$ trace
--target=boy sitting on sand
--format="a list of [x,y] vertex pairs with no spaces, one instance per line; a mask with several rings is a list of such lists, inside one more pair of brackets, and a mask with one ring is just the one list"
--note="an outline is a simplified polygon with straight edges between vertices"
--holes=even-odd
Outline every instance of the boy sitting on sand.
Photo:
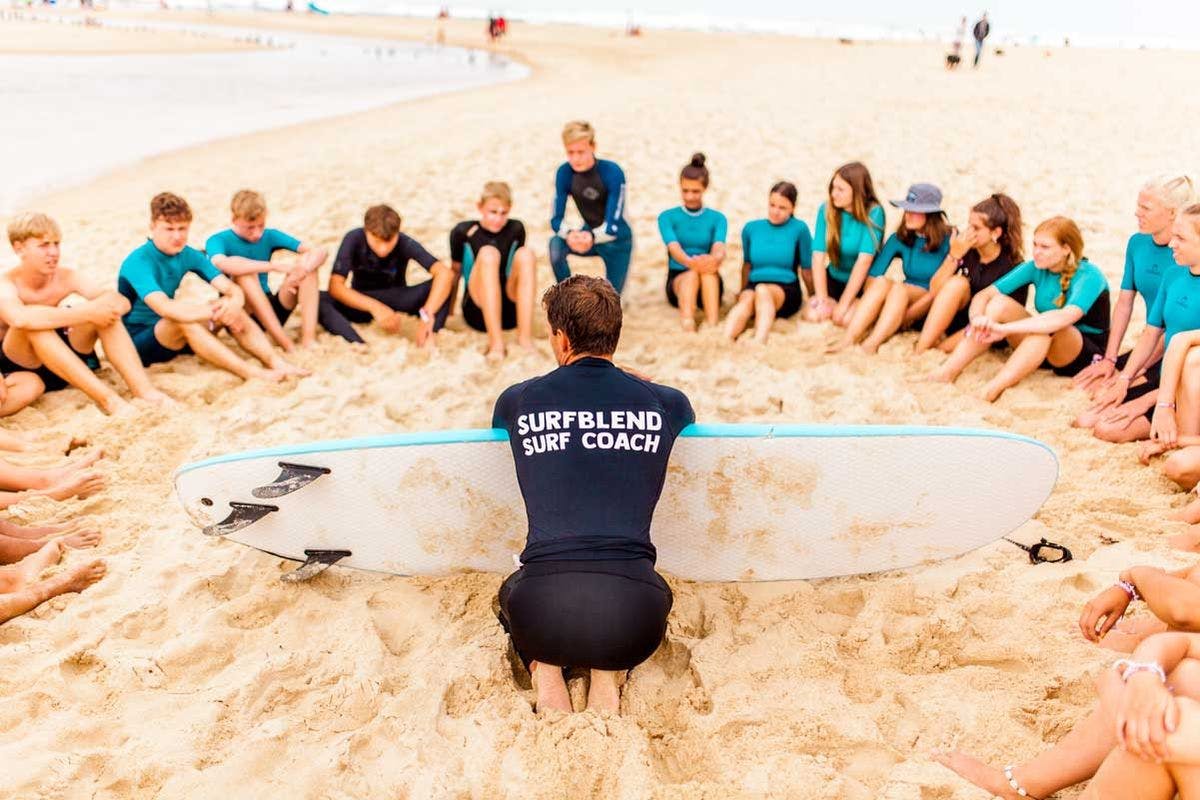
[[[193,213],[184,199],[171,193],[159,193],[150,202],[151,220],[149,240],[130,254],[121,265],[118,277],[118,290],[131,304],[131,310],[124,317],[125,324],[144,365],[168,361],[181,354],[192,351],[201,358],[246,380],[256,378],[278,382],[291,375],[303,375],[308,373],[284,361],[273,349],[268,339],[243,309],[244,294],[237,284],[220,273],[202,252],[186,245]],[[214,287],[221,295],[216,301],[185,301],[173,299],[187,272],[194,272]],[[263,364],[264,369],[243,360],[216,337],[220,328],[227,328],[240,345]]]
[[[364,342],[349,323],[377,322],[386,333],[396,334],[400,332],[405,314],[419,318],[415,339],[419,347],[431,344],[434,335],[445,323],[456,276],[451,267],[433,256],[417,241],[401,232],[401,216],[388,205],[375,205],[364,214],[364,225],[346,234],[336,256],[329,285],[329,295],[338,314],[329,317],[325,328],[354,343]],[[410,286],[407,281],[407,269],[411,259],[431,273],[431,280]]]
[[[243,290],[249,310],[275,342],[286,352],[294,352],[295,346],[282,327],[299,304],[301,315],[300,346],[307,348],[315,343],[319,307],[321,302],[317,271],[327,258],[326,249],[312,246],[276,229],[266,227],[267,208],[262,194],[242,189],[234,195],[231,205],[232,216],[231,227],[208,238],[205,249],[214,266],[233,279]],[[289,265],[271,265],[273,253],[280,250],[296,253],[301,256]],[[277,293],[272,293],[266,276],[269,271],[284,272],[285,278]]]
[[[42,213],[25,213],[14,218],[7,229],[10,242],[20,261],[18,266],[0,275],[0,322],[5,329],[3,336],[3,357],[14,368],[36,371],[50,389],[72,384],[91,398],[104,412],[109,414],[128,408],[128,403],[112,388],[93,374],[99,363],[94,354],[98,339],[103,345],[106,356],[137,398],[153,403],[169,402],[169,398],[151,384],[120,316],[130,309],[128,301],[115,291],[107,291],[75,269],[59,266],[61,231],[55,220]],[[83,297],[86,302],[70,307],[60,306],[71,294]]]

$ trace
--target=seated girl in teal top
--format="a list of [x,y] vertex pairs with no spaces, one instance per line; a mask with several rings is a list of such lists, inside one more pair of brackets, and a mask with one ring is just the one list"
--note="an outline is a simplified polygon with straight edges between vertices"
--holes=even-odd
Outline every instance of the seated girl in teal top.
[[[930,305],[929,287],[931,279],[943,265],[949,252],[952,230],[941,207],[942,193],[937,186],[921,182],[910,187],[904,200],[889,201],[893,206],[904,210],[904,216],[896,232],[890,236],[870,268],[869,275],[873,278],[859,302],[840,342],[826,351],[833,352],[849,347],[861,339],[874,322],[875,328],[862,344],[864,352],[876,353],[880,345],[905,325],[911,325],[922,318]],[[890,280],[884,277],[889,266],[898,257],[902,261],[904,282]]]
[[883,242],[885,215],[876,195],[869,172],[862,163],[852,162],[839,168],[829,181],[827,201],[818,209],[814,240],[814,262],[811,276],[810,301],[805,311],[805,320],[818,321],[832,318],[836,325],[847,325],[855,302],[862,288],[876,279],[868,275],[873,259]]
[[812,239],[807,225],[793,216],[798,193],[795,186],[788,182],[779,182],[772,187],[769,197],[768,218],[748,222],[742,233],[743,260],[742,287],[735,306],[729,311],[724,334],[735,341],[746,328],[751,318],[755,317],[755,341],[765,343],[775,317],[787,318],[795,314],[804,302],[797,270],[810,267],[812,256]]
[[[1153,306],[1160,286],[1177,265],[1168,246],[1177,212],[1192,201],[1192,183],[1186,176],[1156,178],[1146,183],[1138,194],[1136,212],[1139,232],[1130,237],[1127,245],[1124,270],[1106,348],[1102,356],[1075,378],[1075,385],[1089,392],[1096,401],[1073,422],[1076,427],[1091,428],[1096,437],[1106,441],[1126,442],[1144,438],[1149,434],[1148,418],[1156,398],[1158,370],[1163,348],[1160,332],[1146,330],[1140,335],[1158,344],[1137,354],[1136,364],[1133,352],[1118,355],[1137,297],[1141,295],[1148,314]],[[1118,381],[1118,372],[1127,373],[1129,380]]]
[[[1110,313],[1108,284],[1101,271],[1083,257],[1083,238],[1075,222],[1063,217],[1054,217],[1038,225],[1034,235],[1033,261],[1022,263],[979,293],[969,304],[970,326],[941,369],[931,377],[936,380],[952,383],[971,362],[988,349],[991,344],[1006,338],[1014,349],[1001,371],[984,387],[983,398],[993,403],[1003,392],[1043,365],[1059,375],[1071,377],[1090,364],[1093,354],[1102,353],[1109,326]],[[1007,295],[1029,285],[1033,285],[1036,315]]]
[[[1155,319],[1164,323],[1171,338],[1162,361],[1160,386],[1152,413],[1151,440],[1142,446],[1142,460],[1170,451],[1174,451],[1163,463],[1163,472],[1185,490],[1194,488],[1200,465],[1200,396],[1195,387],[1200,384],[1200,362],[1195,358],[1200,340],[1200,329],[1194,317],[1200,304],[1200,297],[1195,288],[1200,281],[1200,203],[1182,208],[1173,224],[1171,244],[1175,262],[1183,269],[1174,270],[1174,277],[1160,287],[1156,303],[1162,302],[1161,319],[1156,314]],[[1187,506],[1170,516],[1192,524],[1200,523],[1200,499],[1194,498]],[[1188,300],[1186,307],[1181,301],[1185,296]]]
[[703,207],[703,195],[709,184],[709,174],[703,153],[696,153],[680,173],[682,205],[663,212],[658,216],[658,226],[668,253],[668,271],[665,290],[668,302],[679,309],[682,328],[686,331],[695,331],[695,315],[698,300],[703,307],[706,323],[713,327],[718,323],[723,284],[718,270],[726,252],[727,221],[723,213]]

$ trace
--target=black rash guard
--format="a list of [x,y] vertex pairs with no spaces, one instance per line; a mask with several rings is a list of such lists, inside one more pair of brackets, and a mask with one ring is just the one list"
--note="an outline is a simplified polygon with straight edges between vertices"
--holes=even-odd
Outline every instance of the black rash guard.
[[668,459],[676,437],[695,417],[686,395],[675,389],[638,379],[604,359],[585,357],[546,375],[509,387],[496,401],[492,426],[507,429],[529,521],[526,545],[520,561],[656,559],[656,551],[650,540],[650,523],[664,483]]

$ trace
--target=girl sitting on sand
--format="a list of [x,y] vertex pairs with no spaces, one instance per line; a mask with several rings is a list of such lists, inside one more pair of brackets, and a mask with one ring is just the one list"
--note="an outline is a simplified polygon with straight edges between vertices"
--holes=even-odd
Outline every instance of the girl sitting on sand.
[[882,244],[885,225],[885,213],[878,200],[869,171],[861,162],[852,162],[837,168],[829,183],[827,200],[818,208],[813,248],[814,252],[811,276],[805,276],[811,296],[803,317],[811,322],[832,319],[840,327],[848,324],[856,300],[863,287],[876,280],[868,275],[875,255]]
[[[1034,259],[1021,264],[974,297],[969,306],[970,325],[941,369],[931,377],[935,380],[951,382],[994,342],[1006,339],[1015,349],[999,373],[984,386],[983,397],[990,403],[1040,366],[1046,366],[1058,375],[1072,377],[1089,364],[1094,354],[1102,353],[1109,325],[1110,310],[1107,281],[1100,269],[1083,257],[1083,238],[1076,223],[1064,217],[1053,217],[1038,225],[1034,237]],[[1031,284],[1034,289],[1035,315],[1008,294]]]
[[1137,295],[1143,298],[1147,314],[1154,308],[1156,295],[1168,276],[1175,274],[1177,265],[1169,245],[1177,212],[1192,201],[1192,183],[1186,176],[1156,179],[1147,183],[1138,195],[1136,215],[1139,229],[1128,241],[1123,277],[1105,353],[1075,378],[1075,385],[1090,391],[1096,400],[1095,404],[1075,419],[1074,426],[1092,428],[1095,436],[1105,441],[1126,442],[1146,438],[1149,433],[1149,420],[1156,401],[1163,346],[1161,331],[1144,330],[1145,347],[1117,356]]
[[[928,310],[931,300],[930,281],[945,261],[949,251],[952,230],[941,207],[942,191],[930,183],[911,185],[904,200],[888,202],[905,212],[895,233],[890,236],[871,266],[870,275],[875,279],[868,287],[856,310],[841,342],[835,349],[839,350],[858,341],[874,322],[875,328],[861,346],[864,351],[873,355],[880,345],[905,325],[911,325],[922,318]],[[902,260],[904,280],[900,283],[884,277],[892,261],[897,258]]]
[[658,227],[668,253],[668,269],[665,292],[668,302],[679,310],[682,329],[694,332],[698,299],[703,308],[707,325],[714,326],[718,323],[723,284],[719,271],[726,254],[727,219],[722,213],[704,206],[703,199],[710,177],[704,154],[696,153],[680,173],[681,205],[662,212],[658,218]]
[[803,296],[797,269],[808,269],[812,262],[812,238],[807,224],[793,216],[798,193],[793,183],[782,181],[772,186],[769,196],[767,218],[751,221],[742,230],[743,263],[742,286],[737,299],[726,320],[725,335],[735,341],[746,328],[751,317],[755,318],[755,342],[765,343],[775,317],[788,318],[795,314],[803,304]]
[[1181,800],[1200,799],[1200,769],[1192,765],[1200,759],[1200,680],[1200,634],[1164,633],[1147,638],[1130,656],[1101,673],[1097,683],[1100,700],[1095,709],[1054,746],[1025,763],[998,769],[962,752],[934,753],[934,759],[994,796],[1010,800],[1049,797],[1063,788],[1094,778],[1082,798],[1128,798],[1172,800],[1177,790]]
[[[1022,225],[1020,209],[1012,198],[997,192],[973,206],[969,214],[966,230],[952,238],[946,260],[930,280],[929,305],[915,348],[917,353],[924,352],[940,342],[943,352],[951,352],[958,343],[969,321],[967,311],[970,300],[1023,260]],[[1023,288],[1010,295],[1022,306],[1026,301],[1027,289]]]

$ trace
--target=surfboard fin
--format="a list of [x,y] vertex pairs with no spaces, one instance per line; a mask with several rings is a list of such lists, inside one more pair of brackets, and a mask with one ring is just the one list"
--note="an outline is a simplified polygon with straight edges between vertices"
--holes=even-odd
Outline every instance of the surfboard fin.
[[281,580],[290,583],[305,582],[318,575],[342,559],[352,555],[352,551],[342,550],[304,550],[307,560],[299,567],[281,576]]
[[277,498],[294,492],[323,476],[332,472],[329,468],[298,464],[280,461],[278,465],[281,469],[280,475],[269,484],[256,488],[251,492],[254,497],[262,499]]
[[231,501],[230,503],[231,513],[222,521],[203,528],[203,534],[211,536],[223,536],[237,531],[250,525],[271,513],[279,510],[279,506]]

